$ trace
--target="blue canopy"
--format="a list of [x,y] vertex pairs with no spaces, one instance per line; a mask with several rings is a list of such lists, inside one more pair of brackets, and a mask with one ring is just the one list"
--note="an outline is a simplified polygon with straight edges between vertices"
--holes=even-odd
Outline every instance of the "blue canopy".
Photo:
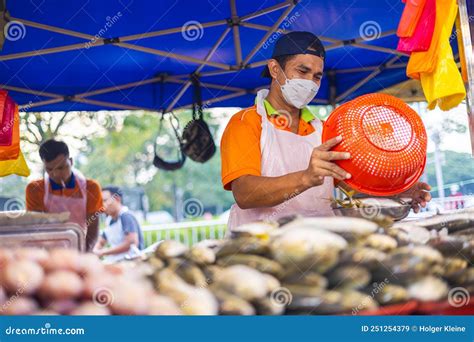
[[405,70],[407,57],[395,50],[398,40],[395,33],[404,5],[401,1],[377,0],[286,1],[280,0],[251,1],[243,0],[103,0],[99,1],[81,0],[70,1],[56,0],[6,0],[6,10],[5,42],[0,55],[0,87],[7,89],[24,110],[39,111],[56,111],[118,109],[168,110],[190,107],[193,101],[193,86],[189,79],[192,74],[198,75],[202,86],[202,95],[206,106],[248,106],[253,103],[256,90],[269,84],[268,80],[259,76],[281,31],[302,30],[313,32],[319,36],[327,48],[325,71],[320,91],[313,102],[326,104],[345,101],[361,94],[376,91],[406,80]]

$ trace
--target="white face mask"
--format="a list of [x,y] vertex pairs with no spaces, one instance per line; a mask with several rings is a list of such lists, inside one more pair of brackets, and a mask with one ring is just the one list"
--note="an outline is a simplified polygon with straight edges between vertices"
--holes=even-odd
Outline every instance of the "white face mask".
[[319,85],[313,81],[304,79],[288,79],[283,71],[283,73],[285,76],[286,80],[284,85],[280,85],[282,92],[284,98],[286,102],[296,108],[301,109],[312,101],[316,95],[319,89]]

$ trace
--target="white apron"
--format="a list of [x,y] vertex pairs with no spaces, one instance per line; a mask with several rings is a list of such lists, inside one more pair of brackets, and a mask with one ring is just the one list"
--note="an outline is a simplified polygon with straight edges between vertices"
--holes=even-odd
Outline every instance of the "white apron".
[[[128,211],[127,207],[123,206],[120,212],[116,221],[112,223],[112,217],[107,217],[106,223],[106,227],[104,230],[108,243],[112,248],[117,246],[123,243],[125,236],[123,230],[121,218],[122,214]],[[130,254],[131,250],[118,254],[104,256],[104,261],[109,262],[115,262],[123,259]]]
[[74,177],[82,197],[76,197],[62,196],[53,194],[50,185],[50,180],[47,172],[44,177],[44,195],[43,202],[47,213],[56,213],[69,212],[70,216],[69,221],[76,223],[87,233],[87,182],[85,177],[77,170],[73,170]]
[[[313,149],[321,144],[322,124],[317,117],[311,122],[316,131],[306,136],[302,136],[286,131],[278,129],[268,120],[263,101],[268,94],[268,89],[258,91],[256,103],[257,112],[262,118],[262,132],[260,141],[261,151],[261,175],[267,177],[276,177],[307,169]],[[299,194],[288,194],[288,200],[276,206],[267,208],[241,209],[235,203],[231,209],[228,225],[230,230],[238,226],[246,223],[264,220],[275,220],[285,216],[297,214],[305,216],[334,216],[330,204],[330,200],[333,196],[334,188],[332,177],[325,177],[322,185],[311,188]]]

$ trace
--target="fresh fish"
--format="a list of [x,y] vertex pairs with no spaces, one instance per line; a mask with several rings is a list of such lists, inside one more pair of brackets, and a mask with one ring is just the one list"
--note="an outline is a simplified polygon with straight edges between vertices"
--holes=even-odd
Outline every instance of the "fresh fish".
[[321,217],[316,217],[314,218],[298,218],[283,226],[282,228],[286,229],[295,228],[302,229],[304,228],[316,230],[325,230],[342,235],[346,234],[348,235],[365,236],[375,232],[379,228],[377,224],[368,220],[360,218],[338,217],[331,217],[327,218]]
[[170,297],[178,304],[182,312],[187,315],[217,315],[219,306],[217,300],[214,296],[208,289],[191,286],[182,279],[171,270],[167,268],[159,272],[155,277],[158,289],[160,293]]
[[365,268],[361,266],[353,265],[343,266],[337,267],[331,271],[327,274],[327,278],[329,282],[330,287],[340,289],[360,289],[366,287],[369,283],[371,279],[371,275],[369,271]]
[[308,270],[308,266],[323,272],[334,265],[338,257],[339,251],[347,247],[347,241],[340,236],[329,231],[305,228],[293,228],[281,228],[277,235],[272,236],[270,243],[271,254],[274,259],[285,267],[297,267],[304,271]]
[[187,246],[177,241],[173,240],[165,240],[159,244],[155,251],[155,256],[159,258],[174,258],[183,256],[188,250]]
[[261,256],[255,255],[238,254],[234,254],[223,257],[218,260],[217,264],[221,266],[244,265],[248,266],[257,270],[263,273],[267,273],[273,275],[277,277],[281,277],[284,271],[282,266],[277,262],[267,258]]
[[270,251],[268,241],[262,240],[258,238],[254,237],[244,237],[236,239],[228,240],[218,249],[216,254],[217,258],[221,258],[228,255],[241,254],[267,255]]
[[430,230],[433,229],[438,231],[444,228],[446,228],[450,234],[464,229],[469,228],[474,226],[474,215],[469,213],[456,213],[458,214],[439,215],[421,220],[417,221],[413,221],[412,224],[419,226],[424,227]]
[[409,298],[408,290],[404,287],[399,285],[393,284],[387,284],[383,282],[381,283],[376,283],[372,284],[372,286],[367,289],[367,292],[373,295],[377,302],[381,305],[390,305],[399,303],[406,302]]
[[254,306],[256,310],[259,315],[269,315],[273,316],[278,315],[282,315],[285,311],[285,306],[283,303],[279,303],[275,298],[274,298],[265,297],[254,300],[252,303]]
[[223,290],[215,287],[211,287],[212,292],[216,297],[219,303],[219,313],[222,315],[255,315],[256,313],[255,308],[247,301],[237,296]]
[[196,263],[196,264],[203,265],[212,264],[214,263],[216,259],[216,255],[214,251],[210,248],[200,245],[196,245],[192,247],[191,247],[187,253],[185,255],[187,259]]
[[447,297],[448,291],[448,286],[444,281],[439,278],[431,276],[427,276],[423,278],[412,284],[408,286],[408,291],[410,298],[422,301],[438,301]]
[[397,242],[393,237],[383,234],[372,234],[368,236],[362,241],[362,245],[367,247],[372,248],[379,250],[383,252],[388,252],[396,248],[397,248]]
[[328,280],[322,275],[318,273],[314,272],[303,272],[305,273],[298,272],[294,272],[286,275],[281,281],[287,284],[297,284],[307,286],[316,287],[324,289],[328,286]]
[[199,267],[195,264],[187,260],[183,259],[174,258],[169,260],[169,264],[168,269],[173,271],[190,285],[203,288],[208,286],[208,281],[206,277]]
[[420,258],[424,261],[431,264],[442,264],[444,260],[442,254],[437,250],[429,246],[423,246],[409,246],[401,247],[397,249],[392,252],[392,256],[403,255],[412,255],[416,256]]
[[254,237],[266,239],[273,230],[277,227],[277,223],[258,222],[250,223],[238,226],[231,231],[231,238],[248,237]]
[[373,248],[365,247],[360,248],[349,248],[342,252],[340,260],[340,264],[356,264],[365,267],[370,270],[372,270],[380,266],[387,258],[387,254],[379,250]]
[[217,274],[217,278],[214,282],[215,286],[218,288],[231,293],[243,299],[250,301],[264,297],[268,293],[267,282],[263,274],[256,270],[247,266],[241,265],[235,265],[223,269],[222,271]]

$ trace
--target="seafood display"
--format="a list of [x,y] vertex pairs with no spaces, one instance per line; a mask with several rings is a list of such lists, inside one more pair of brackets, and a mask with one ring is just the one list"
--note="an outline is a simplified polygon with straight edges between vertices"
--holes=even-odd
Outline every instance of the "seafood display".
[[446,300],[451,289],[462,287],[466,292],[474,292],[474,227],[472,213],[453,214],[419,222],[397,223],[389,227],[370,220],[346,217],[316,218],[293,217],[280,219],[278,223],[257,222],[238,227],[227,239],[202,241],[190,247],[173,240],[161,241],[152,254],[110,265],[106,265],[93,255],[66,249],[45,250],[32,248],[0,249],[0,315],[28,314],[115,315],[278,315],[286,314],[295,315],[357,314],[411,301],[434,302]]

